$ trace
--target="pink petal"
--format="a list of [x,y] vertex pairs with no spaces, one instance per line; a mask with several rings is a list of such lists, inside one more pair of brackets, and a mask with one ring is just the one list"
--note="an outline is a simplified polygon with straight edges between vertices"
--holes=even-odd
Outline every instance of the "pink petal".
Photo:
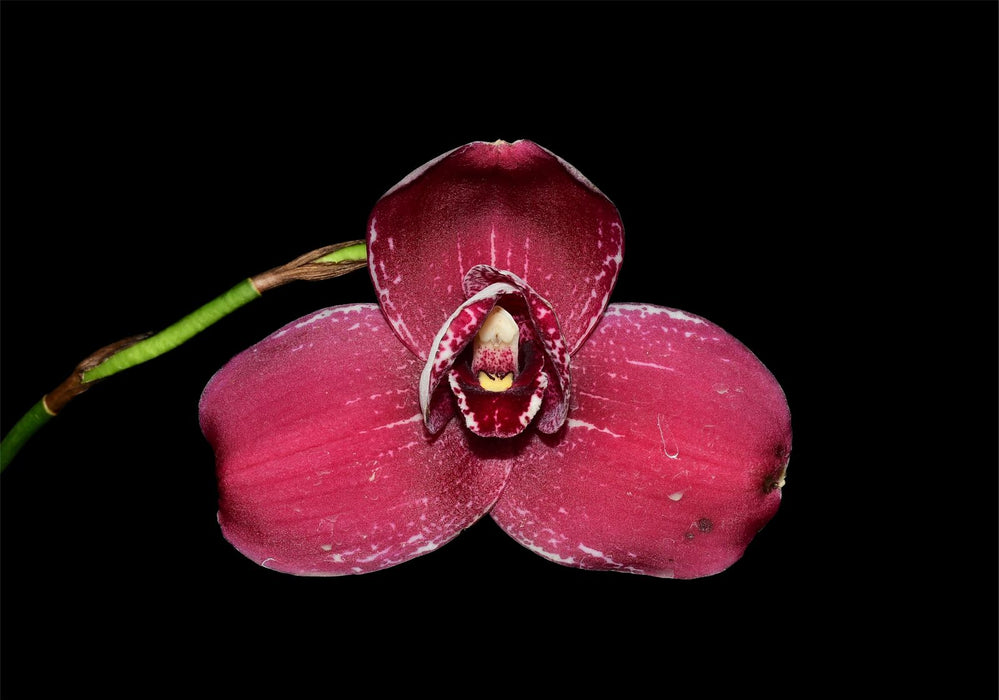
[[226,538],[244,555],[269,568],[302,575],[334,575],[369,572],[391,566],[436,549],[481,517],[497,498],[509,470],[508,461],[475,457],[468,442],[472,438],[457,421],[433,439],[425,431],[415,388],[424,363],[399,343],[375,304],[331,307],[290,324],[236,357],[214,376],[204,391],[200,407],[202,429],[216,452],[220,500],[219,521]]
[[617,277],[623,253],[623,228],[615,206],[573,167],[531,141],[510,142],[475,142],[453,150],[417,169],[383,196],[369,217],[367,242],[370,273],[382,307],[394,331],[411,350],[425,360],[442,321],[441,312],[449,313],[463,302],[462,278],[474,265],[485,264],[517,274],[553,305],[562,323],[562,330],[572,351],[585,339],[601,316]]
[[578,568],[622,571],[668,577],[693,578],[719,573],[739,559],[752,538],[777,511],[791,446],[790,416],[784,393],[772,375],[746,347],[713,323],[686,313],[657,306],[612,304],[591,338],[573,358],[575,401],[558,443],[535,438],[520,457],[491,516],[516,540],[549,560]]

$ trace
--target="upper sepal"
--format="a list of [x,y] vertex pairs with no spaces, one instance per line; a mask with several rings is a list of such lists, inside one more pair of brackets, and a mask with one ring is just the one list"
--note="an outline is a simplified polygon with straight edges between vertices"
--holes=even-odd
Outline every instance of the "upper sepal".
[[395,334],[417,356],[426,360],[440,325],[440,311],[455,309],[465,301],[461,281],[474,266],[484,264],[513,272],[536,290],[558,312],[569,351],[574,352],[595,326],[607,304],[623,257],[623,226],[615,206],[574,167],[531,141],[471,143],[444,154],[411,173],[382,197],[369,216],[367,238],[369,271],[383,310]]

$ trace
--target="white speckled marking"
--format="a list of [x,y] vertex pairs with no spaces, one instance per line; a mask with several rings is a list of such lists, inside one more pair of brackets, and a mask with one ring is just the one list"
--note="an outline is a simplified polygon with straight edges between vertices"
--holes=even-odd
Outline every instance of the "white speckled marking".
[[584,428],[589,430],[593,430],[611,435],[612,437],[619,438],[624,437],[624,435],[615,433],[607,428],[601,428],[591,423],[576,419],[570,418],[567,421],[567,425],[571,428]]

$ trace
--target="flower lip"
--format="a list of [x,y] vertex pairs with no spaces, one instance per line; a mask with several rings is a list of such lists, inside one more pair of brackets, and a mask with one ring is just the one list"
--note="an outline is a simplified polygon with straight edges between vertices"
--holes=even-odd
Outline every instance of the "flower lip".
[[[481,290],[456,309],[441,327],[431,348],[430,356],[421,374],[419,386],[420,404],[428,429],[433,433],[438,432],[454,412],[441,405],[431,405],[431,399],[457,358],[472,340],[484,321],[501,296],[517,293],[516,288],[509,284],[499,283]],[[443,408],[438,418],[434,420],[433,415],[438,415],[434,408]]]
[[511,374],[506,375],[509,381],[500,392],[482,384],[480,371],[476,377],[468,362],[457,362],[448,374],[448,385],[455,398],[466,427],[478,436],[506,438],[516,436],[529,426],[541,408],[550,379],[545,369],[546,358],[534,341],[528,341],[523,344],[523,367],[515,377]]
[[[475,266],[463,281],[466,291],[476,290],[448,319],[438,333],[420,380],[420,402],[426,426],[431,433],[438,432],[457,410],[466,415],[466,424],[475,432],[481,425],[483,435],[508,437],[521,432],[535,417],[539,431],[551,433],[561,427],[567,415],[571,381],[566,343],[551,305],[514,274],[485,266]],[[487,378],[487,387],[474,375],[480,370],[512,375],[509,386],[493,386]],[[469,344],[473,344],[473,356],[466,373],[451,371]],[[511,345],[488,345],[489,341],[505,338],[512,340],[519,335],[516,360]],[[473,340],[481,334],[487,339],[476,354]],[[444,378],[457,400],[457,405],[445,395]],[[498,326],[483,329],[491,315]],[[495,395],[488,401],[480,396],[480,391]],[[486,420],[480,413],[487,410],[494,416]],[[536,355],[538,359],[537,369],[529,361]],[[521,353],[526,354],[522,364],[519,358]]]
[[528,427],[542,406],[544,397],[549,381],[547,373],[540,371],[543,363],[539,361],[530,366],[530,371],[523,372],[509,388],[501,392],[490,391],[466,374],[463,368],[452,369],[448,376],[449,387],[454,395],[467,428],[480,437],[492,437],[507,438],[516,436]]
[[520,290],[522,299],[527,306],[526,315],[529,319],[533,336],[546,354],[551,372],[551,379],[546,392],[546,407],[537,421],[538,429],[546,433],[553,433],[559,429],[567,416],[571,384],[570,361],[570,348],[559,319],[549,301],[536,292],[529,284],[511,272],[480,264],[470,270],[463,281],[463,286],[467,294],[474,294],[485,286],[505,281]]

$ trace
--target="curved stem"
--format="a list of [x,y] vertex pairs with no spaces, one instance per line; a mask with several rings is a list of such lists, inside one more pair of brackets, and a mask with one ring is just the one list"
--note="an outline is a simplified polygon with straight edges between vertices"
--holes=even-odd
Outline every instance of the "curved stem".
[[49,411],[43,398],[30,408],[8,433],[0,443],[0,471],[3,471],[26,442],[46,423],[56,414]]
[[285,264],[245,280],[157,334],[127,338],[101,349],[79,364],[73,374],[55,389],[40,400],[23,416],[0,442],[0,473],[7,466],[28,439],[61,410],[66,403],[98,381],[159,356],[185,342],[222,318],[260,296],[263,292],[295,280],[321,280],[339,276],[366,266],[366,245],[358,240],[328,246],[312,251]]
[[[252,278],[248,278],[228,291],[162,331],[118,352],[94,368],[83,372],[83,382],[87,383],[101,379],[154,358],[178,346],[225,316],[258,297],[266,290],[295,279],[325,279],[337,275],[332,273],[339,271],[334,265],[353,263],[345,272],[356,268],[357,263],[366,263],[366,245],[362,242],[349,242],[314,251],[298,258],[290,263]],[[266,275],[268,283],[261,282]]]
[[231,289],[165,329],[115,354],[94,368],[84,372],[82,382],[87,383],[102,379],[124,370],[152,359],[180,345],[230,313],[260,296],[260,292],[254,287],[250,279],[246,279]]

